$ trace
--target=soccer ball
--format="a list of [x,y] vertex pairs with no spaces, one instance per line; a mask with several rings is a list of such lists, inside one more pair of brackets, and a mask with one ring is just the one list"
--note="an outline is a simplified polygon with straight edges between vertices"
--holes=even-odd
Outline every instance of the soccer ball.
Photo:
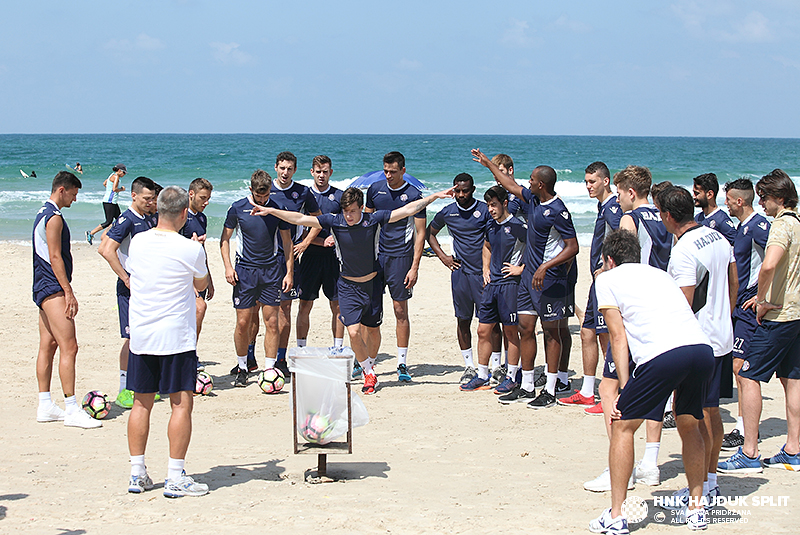
[[197,395],[208,395],[212,391],[213,387],[213,380],[211,376],[207,373],[203,371],[199,371],[197,374],[195,387],[194,392]]
[[300,429],[301,436],[307,441],[312,443],[323,444],[327,443],[326,438],[333,429],[334,426],[326,416],[320,413],[309,413],[306,417]]
[[92,390],[85,395],[82,401],[82,408],[92,417],[96,419],[103,419],[108,415],[110,408],[110,403],[107,395],[99,390]]
[[275,368],[267,368],[258,375],[257,382],[262,391],[268,394],[276,393],[281,391],[285,383],[285,379],[283,373],[279,370]]

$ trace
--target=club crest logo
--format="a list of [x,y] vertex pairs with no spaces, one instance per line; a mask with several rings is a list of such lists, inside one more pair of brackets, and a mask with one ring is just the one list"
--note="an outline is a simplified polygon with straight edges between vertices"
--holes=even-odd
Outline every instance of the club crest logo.
[[726,220],[726,223],[729,227],[734,228],[735,228],[735,226],[732,221],[728,220],[727,222]]
[[742,370],[746,371],[750,369],[750,364],[748,360],[745,360],[742,366]]
[[404,202],[408,200],[408,198],[407,194],[403,193],[400,197],[400,200]]
[[743,230],[743,235],[747,235],[749,230],[749,227],[745,227]]
[[367,221],[363,221],[362,224],[363,227],[367,227],[368,226],[368,222]]
[[758,224],[758,225],[762,230],[766,230],[767,228],[767,222],[765,221]]
[[709,224],[710,228],[716,228],[716,222],[712,220]]
[[240,298],[236,297],[235,299],[234,297],[234,303],[235,305],[239,305],[240,303]]
[[616,214],[619,208],[620,207],[614,206],[613,206],[609,208],[612,212],[612,213]]
[[298,192],[292,192],[292,198],[296,200],[299,196]]
[[543,217],[544,216],[546,217],[550,215],[550,209],[546,209],[543,213]]
[[564,211],[559,214],[566,220],[569,219],[569,212],[565,211]]
[[328,199],[331,201],[335,201],[335,196],[332,192],[330,195],[329,193]]
[[511,231],[510,227],[506,227],[505,226],[504,231],[506,234],[510,234]]
[[480,211],[476,210],[473,213],[473,217],[477,219],[478,219],[482,216],[481,215]]

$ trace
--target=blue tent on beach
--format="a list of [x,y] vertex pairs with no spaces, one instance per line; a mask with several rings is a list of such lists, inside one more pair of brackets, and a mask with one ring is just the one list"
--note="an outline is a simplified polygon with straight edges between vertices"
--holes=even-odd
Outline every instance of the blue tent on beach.
[[[378,170],[363,175],[353,180],[349,187],[354,187],[362,189],[368,188],[372,184],[381,180],[386,179],[383,170]],[[414,177],[406,173],[404,173],[403,177],[405,181],[421,191],[428,188],[420,181]]]

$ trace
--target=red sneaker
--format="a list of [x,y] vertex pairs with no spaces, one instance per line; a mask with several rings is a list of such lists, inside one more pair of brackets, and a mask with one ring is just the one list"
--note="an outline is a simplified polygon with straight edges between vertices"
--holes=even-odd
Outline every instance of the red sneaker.
[[603,415],[602,403],[598,402],[597,404],[589,408],[584,409],[585,414],[596,415]]
[[580,392],[577,392],[572,395],[568,397],[556,400],[559,405],[572,406],[576,406],[588,408],[595,406],[594,396],[588,397],[583,396]]
[[366,395],[370,395],[375,393],[375,388],[377,384],[377,378],[375,374],[364,374],[364,385],[362,388],[362,392]]

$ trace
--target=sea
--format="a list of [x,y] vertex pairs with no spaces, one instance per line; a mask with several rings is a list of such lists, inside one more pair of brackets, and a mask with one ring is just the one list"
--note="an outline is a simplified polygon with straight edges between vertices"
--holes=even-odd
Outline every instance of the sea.
[[[163,186],[176,185],[187,187],[191,180],[201,176],[211,181],[215,189],[206,212],[209,222],[209,240],[219,236],[229,204],[247,195],[250,176],[259,167],[274,175],[275,155],[288,149],[299,158],[295,180],[310,186],[312,157],[326,153],[333,161],[332,185],[344,189],[357,177],[382,168],[382,156],[393,149],[405,154],[407,172],[422,181],[432,193],[450,186],[454,176],[464,171],[474,176],[478,199],[494,182],[489,171],[471,160],[470,148],[479,148],[490,157],[501,152],[513,157],[516,179],[523,185],[534,167],[548,164],[558,172],[556,191],[571,211],[581,245],[589,245],[598,203],[589,198],[583,182],[585,166],[597,160],[605,162],[614,173],[630,164],[649,166],[655,183],[665,180],[691,188],[693,177],[706,172],[715,172],[721,184],[744,176],[756,180],[773,169],[781,168],[800,184],[800,139],[655,137],[534,136],[501,135],[318,135],[296,134],[97,134],[75,135],[0,135],[0,240],[30,244],[33,217],[49,195],[51,182],[56,173],[80,162],[84,171],[78,201],[64,211],[74,242],[83,240],[84,233],[104,220],[102,207],[103,183],[116,163],[124,163],[129,171],[123,182],[127,191],[119,193],[122,211],[129,205],[129,184],[137,176],[148,176]],[[450,201],[441,200],[428,207],[428,220]],[[724,192],[717,201],[723,206]]]

